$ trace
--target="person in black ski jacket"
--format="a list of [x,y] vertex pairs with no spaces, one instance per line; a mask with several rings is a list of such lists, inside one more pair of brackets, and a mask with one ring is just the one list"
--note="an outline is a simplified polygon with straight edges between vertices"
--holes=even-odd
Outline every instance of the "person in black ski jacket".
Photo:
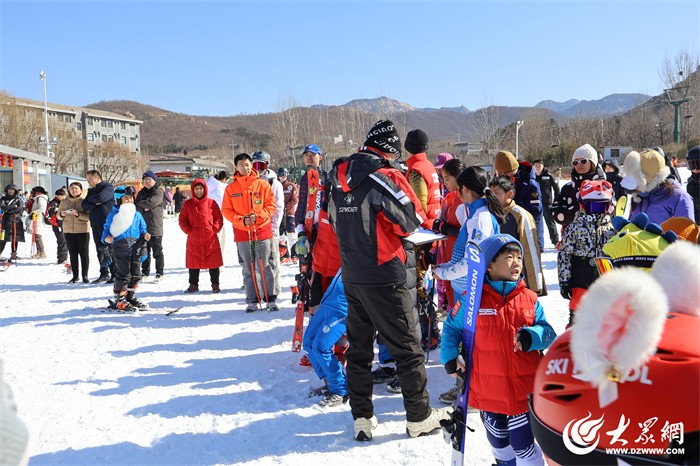
[[114,267],[110,253],[109,245],[102,242],[101,240],[105,222],[107,217],[116,203],[114,196],[114,186],[107,181],[103,181],[101,173],[97,170],[90,170],[85,174],[90,187],[82,204],[83,209],[89,212],[90,223],[96,248],[97,256],[100,267],[100,276],[92,283],[113,283],[114,279]]
[[329,203],[329,219],[337,234],[340,249],[345,291],[348,302],[347,326],[349,347],[347,354],[347,375],[349,400],[354,423],[354,438],[359,441],[372,440],[372,430],[377,424],[372,401],[372,362],[374,358],[373,341],[377,330],[395,358],[406,411],[407,431],[411,438],[435,431],[440,427],[439,420],[450,418],[448,409],[431,409],[424,363],[425,357],[421,347],[416,315],[412,301],[411,292],[406,283],[406,253],[402,245],[402,239],[414,231],[424,220],[420,204],[404,176],[390,164],[400,156],[401,142],[393,122],[381,119],[370,130],[364,145],[346,161],[334,168],[331,175],[332,188]]
[[59,204],[67,197],[67,192],[62,188],[55,191],[55,197],[48,203],[48,219],[51,224],[53,232],[56,238],[57,246],[57,263],[62,264],[66,262],[68,258],[68,252],[65,237],[62,226],[63,221],[61,216],[58,214]]
[[686,160],[687,168],[691,171],[691,175],[687,182],[687,191],[692,198],[694,206],[695,222],[696,224],[700,224],[700,146],[696,146],[688,151]]
[[174,209],[175,213],[178,214],[181,210],[185,201],[183,193],[181,192],[179,187],[176,187],[173,195]]
[[17,186],[13,184],[9,184],[5,187],[4,194],[0,200],[0,210],[2,213],[2,226],[0,244],[0,255],[8,242],[11,244],[11,252],[10,261],[15,261],[17,257],[18,242],[25,242],[22,214],[24,210],[24,202],[20,196],[20,192]]
[[143,277],[149,277],[151,268],[151,258],[155,259],[155,282],[159,281],[162,277],[164,273],[164,259],[162,242],[163,238],[163,214],[165,201],[163,188],[158,184],[157,176],[150,170],[144,173],[142,180],[144,187],[140,190],[135,198],[134,203],[138,212],[142,214],[151,237],[147,244],[148,256],[145,261],[141,263]]
[[552,244],[556,245],[559,241],[558,229],[553,217],[551,210],[553,200],[560,195],[559,180],[546,169],[542,161],[538,159],[533,162],[533,167],[536,174],[536,180],[539,184],[542,197],[543,218],[544,222],[547,227]]
[[624,189],[621,184],[623,178],[620,174],[620,170],[619,163],[614,159],[608,159],[603,162],[602,167],[606,175],[606,179],[612,184],[613,188],[614,195],[616,200],[625,195]]
[[559,195],[555,198],[551,210],[554,217],[555,221],[565,227],[572,222],[575,215],[580,209],[580,205],[577,197],[581,184],[586,180],[606,180],[605,174],[598,163],[598,155],[595,149],[589,144],[585,144],[576,149],[572,157],[571,181],[562,187]]

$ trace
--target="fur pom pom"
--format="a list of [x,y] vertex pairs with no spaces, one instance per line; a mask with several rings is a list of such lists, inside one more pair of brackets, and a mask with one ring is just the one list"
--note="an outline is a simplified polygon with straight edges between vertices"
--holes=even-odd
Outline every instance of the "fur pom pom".
[[671,311],[692,315],[700,317],[700,247],[688,241],[676,241],[665,249],[663,253],[657,258],[651,270],[653,277],[661,284],[668,297],[669,307]]
[[119,212],[116,213],[112,220],[110,228],[110,235],[116,238],[128,230],[132,223],[135,215],[136,209],[134,203],[124,203],[119,208]]
[[594,385],[600,387],[611,381],[619,381],[611,374],[616,373],[623,384],[631,370],[643,364],[656,350],[656,346],[661,337],[669,308],[665,292],[650,274],[637,269],[623,268],[607,273],[597,280],[583,297],[575,317],[575,322],[571,330],[571,351],[577,370],[581,372],[578,378],[589,381]]

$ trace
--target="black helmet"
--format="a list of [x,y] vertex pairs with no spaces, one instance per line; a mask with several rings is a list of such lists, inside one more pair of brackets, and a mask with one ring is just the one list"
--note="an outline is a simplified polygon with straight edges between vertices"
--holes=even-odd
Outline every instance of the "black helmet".
[[278,170],[278,177],[287,176],[289,175],[289,171],[288,169],[284,167],[280,167]]

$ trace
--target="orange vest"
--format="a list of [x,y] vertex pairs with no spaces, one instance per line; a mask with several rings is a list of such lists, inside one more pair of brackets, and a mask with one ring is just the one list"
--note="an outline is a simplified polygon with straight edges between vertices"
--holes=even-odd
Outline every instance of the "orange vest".
[[488,284],[484,284],[476,327],[469,395],[469,405],[477,409],[511,416],[528,412],[527,396],[533,391],[535,374],[538,364],[542,357],[539,351],[514,352],[514,338],[518,330],[524,326],[532,326],[535,318],[535,305],[538,295],[525,287],[525,282],[521,279],[517,286],[505,299]]
[[438,218],[440,214],[441,190],[437,173],[435,168],[430,161],[428,161],[425,153],[420,153],[414,155],[407,160],[408,172],[415,171],[420,173],[426,184],[428,191],[428,197],[425,211],[429,224],[432,225],[432,221]]

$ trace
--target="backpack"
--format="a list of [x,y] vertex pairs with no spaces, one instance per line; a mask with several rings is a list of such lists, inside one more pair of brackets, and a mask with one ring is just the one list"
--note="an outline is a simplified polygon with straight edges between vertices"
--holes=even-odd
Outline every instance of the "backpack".
[[43,215],[44,224],[59,227],[59,222],[57,216],[58,204],[53,201],[47,203],[47,208]]

